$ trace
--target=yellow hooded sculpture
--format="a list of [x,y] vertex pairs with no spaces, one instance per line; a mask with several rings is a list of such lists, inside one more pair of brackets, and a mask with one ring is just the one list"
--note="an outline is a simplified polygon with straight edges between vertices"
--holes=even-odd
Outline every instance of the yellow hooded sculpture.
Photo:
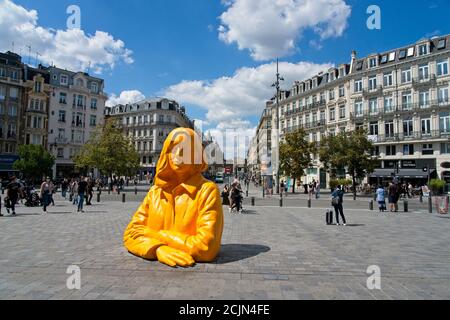
[[133,217],[124,234],[124,243],[129,252],[145,259],[157,260],[172,267],[188,267],[193,265],[197,262],[212,262],[219,253],[223,228],[223,216],[222,205],[219,190],[215,184],[203,178],[202,173],[206,171],[208,166],[204,157],[201,140],[193,130],[186,128],[178,128],[171,132],[165,142],[157,167],[154,185]]

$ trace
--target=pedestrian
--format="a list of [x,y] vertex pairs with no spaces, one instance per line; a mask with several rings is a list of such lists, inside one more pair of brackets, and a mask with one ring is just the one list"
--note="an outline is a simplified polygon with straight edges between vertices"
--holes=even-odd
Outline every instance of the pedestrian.
[[18,201],[20,189],[20,185],[17,181],[17,178],[13,175],[10,179],[10,183],[6,186],[7,194],[6,192],[5,202],[8,202],[9,206],[5,206],[8,214],[10,213],[10,209],[12,211],[12,215],[16,215],[15,208],[16,205]]
[[76,179],[74,179],[72,186],[72,200],[73,200],[72,204],[74,205],[78,205],[79,200],[78,193],[78,180]]
[[385,192],[385,189],[380,185],[377,190],[376,192],[377,198],[377,200],[379,207],[380,212],[382,212],[386,211]]
[[230,194],[233,202],[232,203],[231,210],[232,212],[234,208],[236,213],[242,213],[242,190],[240,184],[236,184],[232,189]]
[[227,185],[226,184],[221,194],[222,200],[222,204],[225,205],[229,206],[230,204],[230,199],[229,201],[230,193],[229,186]]
[[49,205],[51,202],[52,206],[55,206],[55,204],[53,196],[55,192],[56,189],[54,184],[52,180],[50,180],[49,185]]
[[86,180],[87,180],[87,178],[81,177],[80,181],[78,184],[78,208],[77,212],[81,212],[84,213],[83,206],[85,195],[85,194],[87,190],[88,184]]
[[46,212],[47,212],[47,208],[49,205],[51,201],[50,198],[50,179],[48,176],[42,183],[40,189],[40,196],[43,207],[43,211]]
[[393,183],[390,183],[388,189],[388,198],[390,210],[390,212],[394,212],[396,208],[396,202],[399,200],[396,200],[398,192],[397,189],[397,184]]
[[280,193],[282,196],[285,190],[285,184],[283,179],[280,184]]
[[87,191],[87,198],[86,205],[92,205],[91,202],[91,201],[93,197],[94,188],[94,184],[91,178],[90,180],[89,178],[88,182]]
[[332,200],[332,204],[334,208],[336,216],[337,226],[339,226],[340,225],[339,220],[339,216],[341,216],[343,221],[343,226],[346,226],[346,221],[343,208],[343,198],[344,194],[342,186],[338,186],[335,191],[331,194]]
[[316,199],[319,199],[320,197],[320,186],[319,182],[317,182],[315,190],[315,195]]
[[68,188],[68,184],[69,184],[67,179],[64,179],[61,184],[61,189],[62,193],[61,194],[64,199],[66,199],[66,196]]

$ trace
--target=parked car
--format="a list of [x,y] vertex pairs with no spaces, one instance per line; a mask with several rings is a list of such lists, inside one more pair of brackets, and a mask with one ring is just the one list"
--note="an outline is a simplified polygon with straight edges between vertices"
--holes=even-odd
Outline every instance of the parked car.
[[215,182],[218,183],[222,184],[223,182],[224,184],[224,174],[222,173],[217,173],[215,178]]

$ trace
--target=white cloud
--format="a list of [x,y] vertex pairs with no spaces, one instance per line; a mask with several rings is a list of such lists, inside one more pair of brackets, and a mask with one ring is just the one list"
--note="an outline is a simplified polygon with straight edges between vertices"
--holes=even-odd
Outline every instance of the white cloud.
[[79,29],[57,30],[42,27],[38,25],[38,12],[35,10],[28,10],[21,6],[14,3],[10,0],[0,0],[0,50],[5,51],[11,49],[12,42],[14,42],[16,53],[22,48],[22,55],[28,55],[28,51],[27,46],[31,46],[33,59],[36,51],[40,53],[39,60],[47,64],[53,63],[58,67],[70,69],[75,71],[82,70],[86,70],[90,65],[94,73],[101,73],[106,69],[113,69],[117,63],[121,61],[127,64],[133,64],[132,51],[126,48],[124,42],[119,39],[114,39],[112,35],[102,31],[96,31],[94,35],[90,35]]
[[351,7],[343,0],[227,0],[221,2],[229,8],[220,17],[221,25],[218,30],[220,39],[228,44],[237,43],[239,50],[248,49],[255,60],[267,60],[288,55],[295,52],[296,44],[301,37],[304,30],[311,29],[323,40],[328,38],[341,36],[347,27],[347,21],[351,13]]
[[[185,104],[195,105],[206,110],[206,119],[208,122],[225,125],[229,126],[250,116],[259,116],[265,107],[266,101],[276,94],[271,85],[275,80],[276,66],[275,62],[261,65],[255,68],[250,68],[246,67],[237,70],[233,76],[229,77],[223,77],[208,81],[204,80],[184,81],[169,87],[164,90],[163,95]],[[292,63],[282,62],[280,65],[280,72],[285,79],[284,88],[290,89],[294,81],[308,78],[331,67],[331,64],[317,64],[306,62]]]
[[111,107],[120,104],[124,105],[134,103],[145,99],[145,95],[143,95],[140,91],[136,90],[131,90],[127,91],[122,91],[119,96],[112,94],[110,96],[106,103],[106,106]]

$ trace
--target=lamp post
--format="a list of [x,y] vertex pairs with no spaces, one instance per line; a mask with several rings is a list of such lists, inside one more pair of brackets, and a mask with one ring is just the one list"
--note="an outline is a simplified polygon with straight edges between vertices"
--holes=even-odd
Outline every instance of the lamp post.
[[276,117],[277,139],[277,154],[276,175],[276,182],[277,186],[276,189],[277,193],[280,193],[280,164],[279,166],[280,158],[279,160],[280,154],[280,122],[279,103],[280,85],[280,81],[284,81],[284,78],[280,76],[279,71],[279,61],[277,58],[277,65],[276,82],[271,85],[276,88],[276,112],[277,116]]

